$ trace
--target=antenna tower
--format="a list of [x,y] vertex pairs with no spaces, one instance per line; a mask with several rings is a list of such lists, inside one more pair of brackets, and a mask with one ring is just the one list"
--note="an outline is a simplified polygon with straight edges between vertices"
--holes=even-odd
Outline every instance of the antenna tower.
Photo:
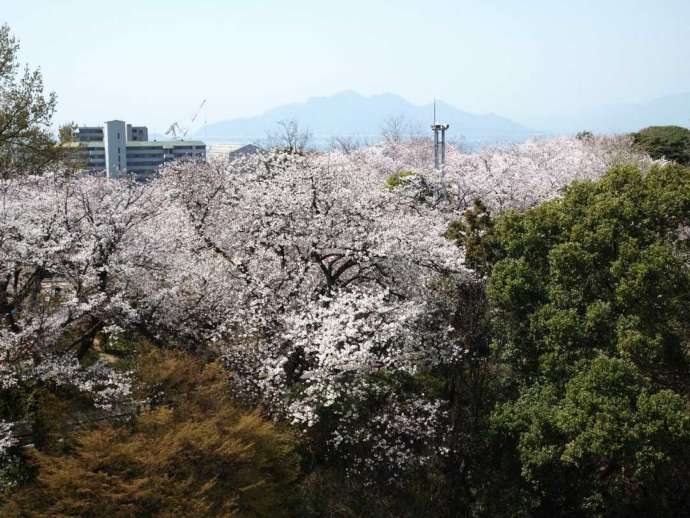
[[434,166],[437,171],[442,172],[442,169],[445,163],[445,131],[449,128],[449,124],[438,123],[436,119],[437,115],[436,100],[435,98],[433,107],[434,115],[433,123],[431,126],[434,136]]

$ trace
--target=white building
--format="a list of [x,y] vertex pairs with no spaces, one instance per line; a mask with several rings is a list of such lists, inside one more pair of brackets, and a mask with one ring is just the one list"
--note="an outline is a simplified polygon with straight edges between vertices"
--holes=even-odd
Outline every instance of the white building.
[[194,140],[148,141],[148,131],[146,127],[137,127],[118,120],[106,121],[105,127],[79,127],[76,132],[74,142],[69,146],[78,148],[77,158],[89,170],[105,170],[109,178],[117,178],[125,174],[134,174],[138,180],[146,180],[153,176],[161,165],[172,160],[182,158],[206,160],[206,147],[203,142]]
[[207,158],[209,162],[216,161],[224,161],[231,160],[245,156],[252,155],[260,151],[258,146],[251,144],[244,145],[238,144],[210,144],[207,148]]

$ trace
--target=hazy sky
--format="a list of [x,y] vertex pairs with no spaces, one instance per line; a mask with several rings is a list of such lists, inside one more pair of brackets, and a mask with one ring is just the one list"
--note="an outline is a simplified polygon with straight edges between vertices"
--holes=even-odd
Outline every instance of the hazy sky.
[[416,103],[427,103],[435,96],[470,112],[495,112],[521,121],[540,116],[567,113],[593,105],[642,100],[690,90],[690,0],[461,0],[411,1],[351,0],[336,2],[320,0],[0,0],[0,22],[7,22],[22,44],[22,60],[42,69],[47,87],[59,94],[58,122],[74,119],[81,123],[98,123],[115,117],[161,130],[173,121],[189,119],[202,99],[208,98],[208,122],[256,114],[277,105],[351,89],[367,95],[392,91]]

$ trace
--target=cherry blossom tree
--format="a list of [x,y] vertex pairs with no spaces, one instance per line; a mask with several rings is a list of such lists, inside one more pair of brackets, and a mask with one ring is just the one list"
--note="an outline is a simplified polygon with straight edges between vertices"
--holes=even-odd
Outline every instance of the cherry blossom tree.
[[[473,152],[465,152],[452,145],[446,150],[446,162],[443,172],[443,188],[450,201],[459,209],[466,209],[478,198],[494,212],[511,208],[523,210],[561,194],[563,188],[574,180],[595,180],[613,166],[625,163],[633,163],[647,170],[655,161],[633,148],[632,138],[622,136],[600,136],[589,138],[564,137],[532,140],[518,144],[488,146]],[[401,171],[410,171],[420,176],[439,181],[432,169],[431,144],[423,139],[406,143],[388,143],[372,146],[352,153],[352,160],[391,174]]]
[[97,339],[137,334],[156,342],[219,355],[233,374],[234,390],[275,417],[290,420],[308,441],[321,444],[334,458],[347,459],[348,469],[395,479],[409,467],[442,462],[449,451],[448,436],[458,426],[449,401],[433,395],[421,380],[425,372],[452,372],[474,353],[475,343],[463,316],[452,309],[454,298],[464,285],[481,286],[482,278],[464,266],[462,250],[442,236],[476,198],[492,210],[522,209],[558,195],[570,181],[596,178],[613,164],[626,160],[648,165],[649,159],[634,153],[626,140],[609,138],[542,140],[466,153],[450,147],[442,179],[433,171],[429,141],[418,138],[405,141],[393,140],[364,148],[303,153],[268,152],[231,161],[206,164],[183,161],[171,163],[151,183],[59,174],[9,179],[0,183],[0,387],[6,390],[30,382],[70,384],[93,395],[94,403],[106,408],[129,396],[128,377],[99,362],[87,368],[83,360]]
[[[227,366],[235,372],[236,389],[275,415],[286,417],[308,434],[317,428],[322,436],[326,426],[331,444],[345,444],[339,437],[346,428],[359,428],[361,433],[383,433],[382,422],[363,419],[351,408],[358,405],[358,395],[372,398],[383,390],[376,378],[393,371],[409,376],[448,357],[460,359],[463,351],[451,353],[453,341],[448,339],[448,323],[437,323],[437,328],[419,325],[435,278],[466,275],[461,254],[443,235],[453,211],[440,212],[438,208],[403,189],[389,189],[386,184],[387,174],[371,167],[359,166],[336,152],[329,156],[269,154],[228,164],[196,165],[180,163],[167,167],[154,187],[170,196],[176,235],[192,246],[196,272],[206,271],[226,288],[202,293],[186,299],[226,311],[204,312],[217,318],[211,329]],[[443,411],[437,402],[415,394],[402,398],[392,396],[381,401],[377,419],[386,413],[392,419],[384,421],[392,427],[396,413],[407,407],[410,414],[436,420],[441,427]],[[170,260],[165,275],[179,276],[184,265]],[[328,407],[341,409],[325,421],[318,418]],[[401,459],[422,459],[421,455],[386,453]],[[400,446],[413,440],[401,430]],[[408,431],[421,428],[408,421]],[[174,295],[163,299],[180,304]],[[417,443],[431,445],[419,437]]]
[[116,372],[100,361],[82,369],[81,361],[98,333],[114,328],[123,329],[136,321],[135,311],[125,295],[132,265],[141,260],[142,249],[134,238],[134,230],[153,216],[155,205],[146,187],[126,182],[115,184],[101,178],[74,179],[57,173],[52,175],[4,180],[0,186],[0,253],[2,257],[0,269],[0,303],[3,320],[0,329],[0,389],[5,390],[19,389],[37,383],[73,386],[91,396],[96,405],[107,408],[129,394],[128,375]]

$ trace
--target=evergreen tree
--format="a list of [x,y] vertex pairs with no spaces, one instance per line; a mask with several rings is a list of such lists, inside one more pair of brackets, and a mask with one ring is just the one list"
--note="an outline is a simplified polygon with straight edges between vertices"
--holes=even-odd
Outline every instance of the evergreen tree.
[[469,254],[489,272],[488,293],[491,305],[493,340],[515,395],[497,406],[491,421],[497,449],[514,451],[513,461],[500,467],[514,472],[504,487],[514,498],[509,515],[520,510],[532,516],[622,516],[639,515],[676,516],[690,507],[690,450],[686,447],[690,438],[688,347],[690,340],[690,275],[687,230],[690,226],[690,170],[676,165],[652,168],[646,175],[633,167],[614,168],[601,181],[573,183],[563,197],[522,213],[510,212],[496,218],[490,226],[477,226]]
[[690,165],[690,131],[686,128],[675,126],[652,126],[639,131],[633,135],[633,140],[636,146],[643,151],[649,154],[652,158],[659,159],[663,158],[675,161],[680,164],[685,165]]

